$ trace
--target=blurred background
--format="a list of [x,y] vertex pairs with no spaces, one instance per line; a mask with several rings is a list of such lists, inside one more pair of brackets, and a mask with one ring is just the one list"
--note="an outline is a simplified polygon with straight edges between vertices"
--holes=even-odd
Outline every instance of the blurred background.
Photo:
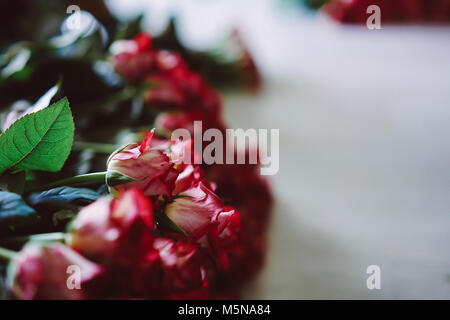
[[[302,1],[262,0],[186,0],[182,1],[108,0],[104,2],[116,20],[129,21],[144,13],[139,23],[146,30],[158,35],[166,30],[170,16],[176,17],[178,35],[185,47],[194,50],[206,50],[237,29],[259,69],[263,82],[259,91],[223,89],[225,118],[229,127],[280,129],[280,171],[270,178],[276,201],[270,228],[268,255],[264,269],[245,291],[244,298],[257,299],[450,299],[450,26],[443,24],[384,24],[382,10],[380,30],[370,30],[363,24],[340,24],[322,11],[318,12],[306,8]],[[381,290],[368,290],[366,284],[368,265],[378,265],[381,269]],[[15,36],[12,31],[4,34],[11,42]],[[90,2],[78,1],[81,9]],[[44,23],[51,29],[51,16]],[[102,20],[96,16],[108,28],[107,17]]]

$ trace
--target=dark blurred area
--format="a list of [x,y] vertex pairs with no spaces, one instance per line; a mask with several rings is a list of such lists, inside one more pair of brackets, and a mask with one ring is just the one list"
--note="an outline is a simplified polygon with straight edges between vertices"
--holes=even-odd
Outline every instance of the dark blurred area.
[[[111,93],[114,89],[99,78],[100,74],[93,72],[92,67],[95,59],[104,59],[109,46],[114,40],[131,38],[141,31],[141,16],[128,23],[120,23],[109,11],[102,0],[90,1],[63,1],[20,0],[12,2],[2,2],[1,7],[1,26],[3,31],[0,37],[0,50],[3,54],[2,67],[23,49],[29,50],[30,54],[22,69],[17,71],[7,79],[3,75],[0,89],[1,97],[0,103],[2,107],[18,99],[34,100],[63,77],[65,94],[71,96],[73,103],[81,103],[94,97],[98,98]],[[199,72],[216,86],[242,86],[255,90],[260,86],[261,80],[255,65],[241,40],[237,31],[233,32],[230,38],[231,44],[240,46],[242,53],[238,60],[226,61],[220,57],[220,52],[202,52],[190,50],[181,43],[176,33],[176,21],[172,19],[164,32],[154,39],[154,46],[158,48],[177,51],[189,62],[191,68]],[[100,24],[85,42],[78,39],[59,47],[52,46],[49,39],[60,35],[60,26],[68,16],[68,8],[75,5],[91,14]],[[96,41],[101,32],[102,42]]]
[[[116,73],[111,62],[110,46],[116,40],[131,39],[142,31],[142,14],[127,22],[120,21],[112,15],[102,0],[90,1],[85,0],[75,1],[20,0],[12,2],[2,2],[0,11],[2,32],[0,38],[0,110],[3,114],[3,122],[8,112],[36,102],[43,94],[57,83],[61,83],[58,92],[51,101],[68,96],[76,125],[76,140],[118,144],[130,138],[129,133],[151,126],[155,116],[154,110],[143,108],[143,96],[146,89],[125,83]],[[181,55],[191,69],[198,72],[216,87],[238,88],[255,92],[261,85],[261,77],[237,30],[232,31],[230,36],[221,47],[205,51],[196,51],[185,47],[178,37],[176,20],[171,18],[165,31],[153,38],[153,46],[158,49],[172,50]],[[82,173],[92,170],[103,170],[106,157],[93,157],[86,153],[80,154],[74,150],[63,171],[57,174],[44,173],[54,179],[56,175],[63,176]],[[76,5],[81,11],[81,28],[78,32],[70,29],[68,18],[74,10]],[[225,57],[229,46],[240,53],[232,59]]]

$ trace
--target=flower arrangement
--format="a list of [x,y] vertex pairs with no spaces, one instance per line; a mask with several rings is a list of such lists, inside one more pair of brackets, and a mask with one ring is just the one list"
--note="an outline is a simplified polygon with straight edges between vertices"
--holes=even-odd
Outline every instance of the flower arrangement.
[[[194,164],[183,157],[187,151],[195,159],[194,141],[169,140],[171,132],[179,128],[192,129],[194,121],[201,121],[205,127],[224,131],[226,127],[221,116],[221,100],[217,92],[208,85],[198,73],[191,71],[182,57],[176,52],[154,48],[150,34],[140,33],[132,40],[122,40],[113,44],[112,55],[109,59],[118,75],[128,83],[142,91],[133,94],[142,97],[143,105],[153,116],[154,123],[152,131],[142,130],[135,136],[139,142],[129,143],[111,153],[106,163],[106,171],[82,174],[41,185],[35,171],[57,172],[66,167],[74,135],[74,123],[67,98],[52,105],[38,104],[10,119],[0,138],[0,172],[23,183],[20,188],[8,183],[7,190],[0,191],[0,217],[1,243],[10,247],[0,249],[0,256],[8,262],[7,283],[13,297],[21,299],[89,299],[93,298],[134,299],[202,299],[239,297],[239,288],[254,276],[262,264],[265,252],[266,230],[272,202],[272,197],[267,182],[257,174],[258,164],[246,165]],[[57,224],[64,219],[63,229],[55,233],[30,233],[36,226]],[[58,89],[58,85],[43,97],[48,103]],[[84,156],[93,146],[78,144]],[[15,234],[24,229],[25,237]]]

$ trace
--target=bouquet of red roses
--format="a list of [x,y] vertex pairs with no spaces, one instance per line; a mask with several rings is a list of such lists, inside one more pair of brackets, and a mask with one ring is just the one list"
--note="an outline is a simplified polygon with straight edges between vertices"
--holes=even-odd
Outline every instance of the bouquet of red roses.
[[[7,244],[30,240],[19,252],[0,248],[0,255],[9,262],[7,284],[14,297],[21,299],[65,299],[116,298],[196,299],[238,297],[238,289],[256,273],[264,259],[266,230],[272,199],[267,183],[258,174],[258,165],[196,164],[195,139],[173,141],[169,137],[173,131],[180,128],[192,130],[194,121],[202,121],[203,128],[215,128],[224,133],[226,128],[221,117],[221,101],[217,92],[206,84],[200,75],[190,70],[184,60],[176,52],[154,49],[151,35],[141,33],[132,40],[122,40],[113,44],[110,60],[118,75],[131,85],[142,89],[143,106],[155,115],[153,129],[134,135],[139,141],[120,147],[110,155],[106,163],[106,171],[79,175],[43,185],[34,184],[33,170],[56,171],[61,169],[70,153],[74,132],[74,125],[67,98],[47,107],[38,103],[22,113],[15,113],[7,118],[0,140],[0,172],[15,176],[25,172],[25,185],[20,192],[0,191],[0,216],[9,217],[9,228],[1,230]],[[69,220],[65,232],[39,234],[8,238],[8,233],[50,220]],[[51,216],[42,213],[51,211]]]

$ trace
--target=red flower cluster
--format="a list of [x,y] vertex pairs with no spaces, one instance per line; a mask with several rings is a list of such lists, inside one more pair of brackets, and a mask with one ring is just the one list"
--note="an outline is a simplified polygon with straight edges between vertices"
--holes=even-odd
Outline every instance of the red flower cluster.
[[[242,225],[239,213],[230,206],[225,206],[221,200],[214,192],[215,185],[206,179],[200,166],[182,163],[184,145],[191,146],[188,142],[155,141],[156,146],[152,147],[153,130],[140,145],[131,145],[111,157],[108,163],[108,171],[131,177],[132,181],[111,188],[120,194],[116,199],[103,198],[82,209],[72,224],[72,238],[71,245],[77,252],[103,266],[112,279],[124,279],[123,286],[121,281],[111,281],[116,287],[108,289],[108,293],[116,297],[125,297],[168,298],[178,296],[210,297],[216,290],[217,274],[225,272],[229,269],[229,255],[240,247]],[[147,284],[143,289],[142,282]]]
[[157,50],[152,47],[152,37],[145,33],[141,33],[132,40],[121,41],[118,52],[113,58],[113,62],[118,73],[132,83],[143,82],[148,82],[155,86],[147,91],[145,95],[145,102],[149,107],[163,110],[165,109],[182,111],[188,114],[195,120],[201,120],[210,127],[219,128],[224,127],[220,120],[221,110],[221,102],[218,93],[206,84],[199,74],[189,70],[186,64],[177,53],[164,50]]
[[[214,128],[224,131],[225,127],[220,113],[221,109],[220,100],[218,96],[199,76],[188,69],[179,56],[174,53],[152,49],[150,36],[146,34],[140,34],[134,40],[126,41],[125,49],[114,58],[117,71],[131,82],[148,81],[156,83],[158,91],[154,93],[154,88],[149,90],[147,102],[149,106],[165,110],[156,117],[155,128],[169,136],[176,128],[186,128],[193,134],[193,121],[202,120],[203,129]],[[200,166],[183,165],[174,189],[176,194],[193,185],[193,181],[200,182],[239,210],[243,229],[239,245],[233,252],[227,255],[227,261],[221,258],[223,264],[229,264],[229,269],[225,272],[216,272],[216,286],[223,288],[232,287],[239,283],[244,283],[253,276],[263,263],[265,251],[266,235],[266,230],[273,200],[267,183],[258,173],[258,165],[222,165]],[[135,61],[147,60],[142,56],[151,56],[154,63],[148,69],[143,62],[140,68],[133,68]],[[179,198],[169,209],[178,204],[182,209],[183,203]],[[154,99],[155,95],[167,99]],[[164,57],[164,62],[155,62]],[[167,101],[177,101],[177,103],[167,103]],[[235,32],[236,40],[241,43]],[[146,70],[144,73],[134,71]],[[199,194],[202,187],[198,187]],[[238,220],[233,218],[230,222]]]
[[[153,130],[140,145],[132,145],[113,155],[109,161],[108,171],[114,171],[114,175],[127,175],[129,182],[111,187],[118,197],[107,196],[83,208],[70,226],[70,240],[67,247],[63,245],[52,245],[48,247],[32,246],[24,248],[17,259],[12,288],[18,297],[27,299],[36,298],[158,298],[207,298],[216,297],[224,292],[223,280],[227,278],[227,290],[238,287],[242,278],[233,277],[231,273],[247,263],[248,245],[243,240],[241,216],[233,207],[225,205],[214,191],[215,185],[206,179],[200,166],[182,163],[182,146],[191,144],[184,142],[155,141],[156,147],[152,147]],[[80,289],[73,292],[66,285],[66,267],[76,264],[81,270]],[[254,236],[246,235],[247,240]]]
[[[68,245],[57,244],[25,247],[14,261],[15,268],[10,277],[12,290],[20,298],[66,298],[70,299],[95,298],[159,298],[186,299],[236,297],[236,290],[253,276],[262,264],[265,251],[265,233],[272,201],[267,183],[257,174],[258,165],[216,165],[204,166],[185,162],[187,151],[191,160],[196,158],[192,140],[174,142],[156,136],[153,129],[140,144],[134,143],[111,155],[107,163],[107,184],[112,195],[100,199],[81,210],[70,225]],[[203,81],[198,74],[191,72],[176,53],[153,50],[150,36],[142,33],[133,40],[122,42],[123,51],[114,57],[116,70],[132,83],[149,81],[156,85],[146,92],[146,102],[149,107],[161,109],[171,108],[173,112],[161,113],[155,120],[157,129],[168,134],[178,128],[193,129],[193,120],[202,120],[205,127],[225,129],[220,115],[221,104],[218,94]],[[66,269],[73,265],[78,266],[81,275],[78,282],[80,289],[72,290],[68,287]]]
[[371,5],[376,5],[380,7],[381,11],[382,22],[396,23],[407,22],[422,22],[441,23],[450,22],[450,0],[333,0],[324,6],[323,10],[340,22],[347,23],[366,23],[368,16],[366,10]]

